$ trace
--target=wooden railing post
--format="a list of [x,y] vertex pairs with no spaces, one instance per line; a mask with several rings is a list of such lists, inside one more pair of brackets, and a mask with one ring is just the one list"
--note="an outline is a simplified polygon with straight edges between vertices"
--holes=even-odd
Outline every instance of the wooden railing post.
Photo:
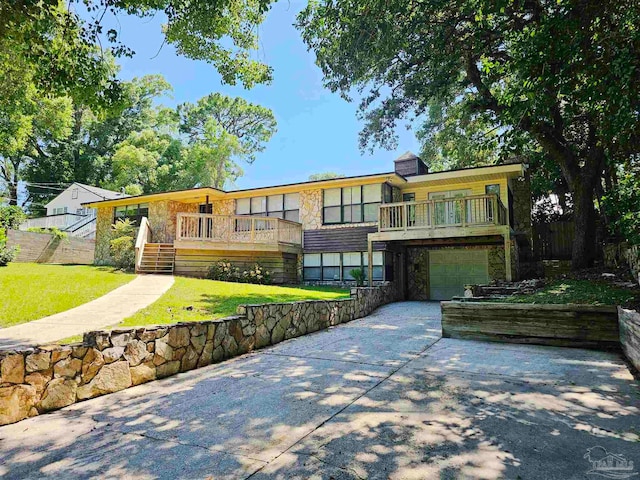
[[494,194],[491,199],[492,203],[492,210],[493,220],[494,224],[498,225],[500,222],[500,216],[498,210],[498,203],[497,196]]
[[403,216],[402,220],[404,229],[406,231],[408,227],[408,222],[409,208],[408,204],[405,203],[403,206],[404,207]]

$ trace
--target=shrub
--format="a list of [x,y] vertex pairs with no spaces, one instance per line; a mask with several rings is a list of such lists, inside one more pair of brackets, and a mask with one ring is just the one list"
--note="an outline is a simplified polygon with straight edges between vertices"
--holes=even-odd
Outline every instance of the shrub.
[[209,269],[207,277],[213,280],[257,284],[271,284],[271,276],[270,272],[257,263],[250,269],[241,271],[239,267],[235,266],[229,261],[225,260],[213,264]]
[[123,270],[133,270],[135,266],[135,225],[128,219],[123,220],[118,220],[112,227],[112,238],[110,242],[110,252],[116,267]]
[[7,245],[7,239],[5,229],[0,228],[0,267],[5,266],[9,263],[14,260],[19,250],[18,247],[13,247],[9,248]]
[[39,227],[31,227],[26,230],[32,232],[39,233],[52,234],[54,238],[60,240],[64,239],[68,237],[68,233],[62,231],[56,227],[45,228]]
[[349,274],[351,275],[356,282],[357,286],[362,286],[364,285],[365,277],[365,273],[363,269],[359,268],[358,269],[354,269],[350,270]]
[[0,229],[8,230],[9,229],[18,229],[19,225],[23,223],[26,219],[26,215],[22,209],[17,206],[14,205],[10,206],[0,206]]

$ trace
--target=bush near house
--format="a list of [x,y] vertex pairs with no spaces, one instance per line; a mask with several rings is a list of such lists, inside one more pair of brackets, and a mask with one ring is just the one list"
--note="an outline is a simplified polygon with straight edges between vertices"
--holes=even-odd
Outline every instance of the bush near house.
[[18,229],[19,225],[23,223],[26,219],[26,215],[20,207],[13,205],[10,206],[0,206],[0,229]]
[[116,267],[121,270],[130,271],[134,269],[135,265],[135,226],[131,220],[126,219],[124,220],[118,220],[112,227],[112,238],[110,241],[110,252]]
[[18,247],[11,247],[11,248],[7,246],[7,238],[5,230],[2,228],[0,228],[0,267],[7,266],[10,262],[14,260],[18,252]]
[[266,285],[271,283],[271,273],[258,263],[248,270],[243,270],[239,267],[233,265],[230,261],[224,260],[210,266],[207,277],[212,280],[243,283],[258,284]]

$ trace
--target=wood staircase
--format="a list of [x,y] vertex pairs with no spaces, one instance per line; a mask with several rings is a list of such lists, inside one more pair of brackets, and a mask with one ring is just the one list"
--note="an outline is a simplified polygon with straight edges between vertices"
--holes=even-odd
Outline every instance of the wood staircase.
[[174,274],[175,252],[174,244],[165,243],[146,243],[144,246],[141,262],[137,273]]

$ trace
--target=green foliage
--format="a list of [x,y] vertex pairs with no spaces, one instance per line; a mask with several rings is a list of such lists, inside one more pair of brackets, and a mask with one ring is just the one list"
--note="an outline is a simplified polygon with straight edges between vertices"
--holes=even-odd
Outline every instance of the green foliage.
[[639,151],[638,116],[640,109],[640,35],[640,3],[627,0],[544,0],[532,2],[507,2],[488,0],[394,0],[386,2],[371,0],[323,0],[310,3],[297,19],[305,42],[315,53],[327,87],[348,99],[355,90],[361,93],[360,116],[365,124],[360,137],[361,147],[396,147],[396,127],[401,120],[426,119],[422,134],[428,156],[436,163],[465,161],[483,163],[538,151],[556,166],[546,174],[547,180],[559,170],[573,199],[577,238],[573,256],[574,268],[590,261],[595,237],[588,234],[595,227],[594,200],[596,189],[605,167],[615,165]]
[[308,178],[309,181],[317,181],[333,179],[339,178],[343,178],[345,176],[344,175],[332,172],[325,172],[321,173],[311,174]]
[[134,270],[135,264],[135,225],[129,218],[122,220],[118,220],[112,227],[112,234],[110,242],[110,253],[117,268],[126,271]]
[[25,263],[13,263],[0,270],[0,290],[2,297],[0,304],[0,328],[6,327],[34,320],[73,308],[95,299],[132,280],[134,275],[117,272],[111,268],[80,265],[60,265]]
[[234,266],[231,262],[224,260],[211,265],[209,268],[207,278],[214,280],[228,282],[234,282],[256,284],[271,284],[271,276],[270,272],[257,263],[250,270],[241,270],[238,266]]
[[7,245],[7,238],[5,230],[2,228],[0,228],[0,267],[7,266],[10,262],[14,260],[18,253],[19,252],[18,247],[13,247],[9,248]]
[[174,323],[178,321],[199,321],[220,318],[236,314],[238,305],[248,304],[281,302],[289,302],[305,300],[330,300],[349,297],[349,291],[333,287],[288,287],[269,285],[258,285],[222,282],[203,279],[176,277],[173,286],[156,302],[125,320],[120,326],[136,326]]
[[619,172],[618,181],[613,190],[603,197],[602,202],[604,210],[610,221],[609,225],[612,234],[629,242],[636,245],[640,245],[640,163],[631,163],[626,169]]
[[12,205],[8,206],[0,206],[0,229],[8,230],[9,229],[16,229],[26,220],[26,216],[23,210],[19,206]]
[[357,268],[359,269],[354,269],[350,270],[349,274],[353,277],[356,282],[357,286],[363,286],[365,281],[366,275],[363,269],[361,268]]
[[62,231],[56,227],[30,227],[26,231],[37,233],[49,234],[53,235],[53,239],[60,240],[68,238],[68,233]]

